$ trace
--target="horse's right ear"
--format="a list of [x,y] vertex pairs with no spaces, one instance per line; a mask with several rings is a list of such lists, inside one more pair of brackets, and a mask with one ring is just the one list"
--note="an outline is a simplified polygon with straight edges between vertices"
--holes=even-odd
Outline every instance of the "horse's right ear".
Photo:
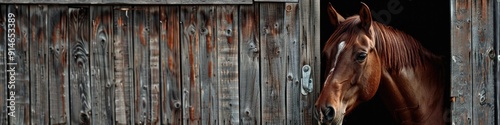
[[339,25],[339,24],[345,20],[344,17],[343,17],[339,14],[337,12],[333,7],[331,3],[329,3],[328,12],[330,23],[335,27]]

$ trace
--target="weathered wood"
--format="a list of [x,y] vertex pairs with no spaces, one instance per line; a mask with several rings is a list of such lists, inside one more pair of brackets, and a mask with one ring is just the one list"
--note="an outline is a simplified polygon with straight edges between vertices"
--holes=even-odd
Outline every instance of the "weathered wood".
[[[287,2],[288,3],[293,2],[297,3],[300,1],[298,0],[253,0],[256,2]],[[301,2],[304,0],[300,0]]]
[[495,124],[496,109],[495,106],[496,100],[495,96],[494,69],[495,61],[499,59],[495,57],[494,44],[494,26],[493,28],[494,20],[493,5],[492,3],[496,0],[478,0],[472,2],[472,29],[471,27],[472,35],[472,82],[473,87],[472,90],[472,109],[473,113],[472,120],[472,124],[477,125]]
[[161,65],[161,82],[162,80],[161,89],[161,98],[162,120],[162,124],[181,125],[182,111],[181,106],[182,102],[181,97],[182,93],[181,86],[180,53],[179,12],[179,7],[175,6],[160,6],[160,20],[161,26],[160,31]]
[[112,10],[111,6],[90,6],[90,19],[92,24],[91,27],[92,27],[90,35],[90,75],[92,99],[91,105],[92,109],[92,124],[102,124],[111,125],[115,123],[114,116],[114,103],[115,99],[114,93],[115,85],[112,81],[113,75],[112,60],[113,34]]
[[216,56],[217,52],[217,43],[219,43],[215,40],[216,28],[216,20],[215,16],[216,8],[213,6],[201,6],[198,11],[197,14],[199,25],[198,32],[199,30],[200,59],[199,63],[200,67],[200,77],[201,99],[201,124],[204,125],[216,124],[220,123],[218,118],[219,116],[218,110],[219,103],[218,88],[219,84],[217,74],[217,60]]
[[[29,35],[29,5],[7,5],[7,12],[8,14],[6,28],[7,26],[7,44],[6,51],[7,49],[6,61],[8,90],[7,99],[7,115],[9,116],[10,124],[30,124],[30,117],[28,112],[30,111],[29,98],[30,100],[29,89],[29,75],[28,52],[29,43],[28,45]],[[12,14],[16,16],[11,18],[8,17]]]
[[48,25],[49,47],[48,59],[49,65],[48,69],[49,73],[49,100],[50,124],[69,124],[69,107],[68,70],[68,55],[67,26],[67,12],[68,8],[65,6],[50,5],[49,8],[47,23]]
[[471,34],[472,30],[471,21],[471,16],[472,0],[459,0],[457,1],[451,1],[451,35],[451,54],[452,58],[451,63],[451,92],[452,102],[451,106],[452,120],[452,124],[462,124],[460,125],[472,124],[472,94],[472,80],[471,76],[472,74],[471,63],[470,61],[472,57],[470,57],[471,47]]
[[133,15],[129,13],[128,7],[116,7],[113,12],[114,18],[113,37],[114,41],[113,45],[114,73],[114,84],[116,85],[115,92],[115,123],[119,125],[134,124],[134,102],[133,79],[133,72],[132,68],[133,64],[133,54],[132,23]]
[[239,24],[240,28],[239,32],[240,36],[240,49],[239,53],[240,59],[240,68],[239,75],[240,83],[239,87],[240,91],[239,95],[240,107],[240,123],[246,125],[250,125],[261,124],[261,113],[260,109],[261,105],[260,78],[260,52],[259,17],[259,13],[258,4],[256,5],[244,5],[240,6],[240,19]]
[[217,51],[218,61],[219,90],[219,107],[220,105],[219,122],[222,124],[240,124],[239,115],[240,115],[239,108],[239,66],[238,47],[239,43],[238,20],[238,6],[221,6],[217,7]]
[[286,3],[285,6],[285,21],[284,19],[285,45],[283,45],[287,48],[286,55],[286,100],[286,114],[287,118],[286,124],[302,124],[302,116],[301,111],[303,110],[300,104],[301,100],[300,100],[302,95],[301,93],[300,75],[301,77],[300,52],[299,31],[299,19],[298,21],[299,14],[298,3]]
[[93,56],[89,56],[89,47],[90,31],[89,12],[88,8],[69,8],[68,13],[68,25],[69,59],[69,80],[70,84],[69,88],[70,94],[69,98],[70,100],[70,116],[71,124],[92,124],[91,121],[91,114],[93,114],[91,105],[93,101],[91,94],[90,71],[90,65],[89,58]]
[[[15,4],[23,3],[24,4],[77,4],[252,4],[253,0],[0,0],[0,3]],[[276,0],[282,2],[289,1],[293,1],[297,2],[297,0]]]
[[48,9],[47,5],[30,5],[30,24],[31,28],[30,35],[30,61],[30,83],[32,88],[30,93],[31,112],[31,123],[42,124],[49,124],[49,114],[48,87],[48,57],[47,59],[48,51],[48,40],[47,32],[48,30],[46,25],[45,20],[47,20],[47,15]]
[[182,95],[183,117],[183,124],[199,124],[200,116],[200,100],[199,71],[199,42],[198,31],[197,14],[198,6],[181,6],[180,16],[181,28],[180,32],[181,34],[181,59],[182,81]]
[[134,103],[135,109],[135,124],[149,124],[150,109],[150,85],[149,54],[150,56],[149,49],[149,32],[150,28],[148,24],[149,14],[148,7],[144,6],[134,7],[133,13],[134,27],[133,32],[134,39],[133,43],[134,47],[134,61],[133,65],[134,77],[134,82],[135,86],[134,87],[135,95],[134,99],[135,105]]
[[149,15],[148,19],[149,27],[149,37],[150,45],[149,43],[150,59],[150,66],[151,86],[150,90],[151,96],[150,94],[151,102],[151,115],[150,117],[151,123],[149,124],[158,125],[161,123],[160,119],[160,112],[161,114],[160,107],[160,47],[159,40],[160,24],[159,7],[157,6],[150,6],[149,9]]
[[[301,107],[303,115],[301,124],[317,124],[317,120],[313,118],[312,110],[315,102],[320,92],[321,83],[320,78],[320,50],[321,52],[320,43],[320,31],[319,33],[320,27],[319,7],[320,0],[313,0],[311,1],[301,1],[298,8],[300,13],[299,17],[300,21],[299,33],[300,37],[300,66],[309,65],[311,66],[311,76],[313,84],[313,88],[312,92],[305,96],[301,96]],[[302,74],[299,74],[300,78],[303,78]]]
[[6,24],[7,20],[7,9],[6,5],[0,5],[0,56],[0,105],[0,124],[4,125],[8,124],[7,115],[7,103],[6,98],[7,100],[7,88],[8,88],[6,76],[6,56],[7,52],[6,48],[7,42],[6,32],[7,28],[5,24]]
[[286,85],[286,66],[286,52],[288,47],[285,47],[284,34],[284,3],[260,3],[260,35],[262,52],[261,61],[262,70],[261,74],[262,109],[262,124],[285,124],[286,116],[286,101],[285,97]]

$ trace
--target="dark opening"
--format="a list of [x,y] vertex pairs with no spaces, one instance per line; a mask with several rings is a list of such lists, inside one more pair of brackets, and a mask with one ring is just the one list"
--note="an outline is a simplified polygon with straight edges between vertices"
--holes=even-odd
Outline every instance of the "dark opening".
[[[361,6],[360,2],[362,1],[368,5],[372,11],[372,18],[377,21],[393,27],[402,31],[410,35],[419,40],[421,44],[432,52],[437,55],[443,56],[448,65],[447,69],[449,72],[450,52],[451,54],[450,47],[450,2],[445,0],[440,1],[424,0],[378,0],[374,1],[358,0],[321,0],[321,6],[320,10],[321,20],[321,48],[323,48],[324,44],[333,32],[332,26],[328,20],[327,10],[328,2],[332,3],[337,12],[346,17],[358,14]],[[400,124],[394,122],[390,112],[385,107],[378,94],[372,99],[372,100],[364,103],[357,107],[349,116],[345,117],[344,124],[353,124],[357,125],[362,124],[382,124],[386,125],[391,124]],[[447,97],[449,97],[449,83],[447,83]],[[324,76],[321,76],[322,83],[324,82]]]

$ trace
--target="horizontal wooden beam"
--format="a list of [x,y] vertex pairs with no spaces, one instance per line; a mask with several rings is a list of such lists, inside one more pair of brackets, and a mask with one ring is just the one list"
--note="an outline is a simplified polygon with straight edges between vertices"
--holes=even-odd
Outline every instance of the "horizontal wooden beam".
[[154,5],[163,4],[253,4],[253,0],[0,0],[0,4],[109,4],[156,4]]

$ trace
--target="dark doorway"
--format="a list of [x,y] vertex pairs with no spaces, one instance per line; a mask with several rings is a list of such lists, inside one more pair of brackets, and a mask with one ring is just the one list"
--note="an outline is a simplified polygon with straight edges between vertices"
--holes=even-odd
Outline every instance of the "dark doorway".
[[[413,36],[415,38],[425,47],[437,55],[443,56],[448,65],[450,61],[450,16],[450,5],[449,1],[413,0],[379,0],[375,1],[355,0],[321,0],[321,44],[321,48],[333,32],[332,27],[328,20],[328,16],[326,12],[329,1],[333,5],[337,12],[346,17],[358,14],[361,6],[360,2],[366,3],[372,11],[372,18],[377,21],[393,27]],[[386,125],[391,124],[400,124],[394,122],[390,112],[386,109],[379,96],[375,96],[372,100],[361,105],[348,116],[344,119],[344,124],[354,125],[363,124],[382,124]],[[322,76],[322,84],[324,81],[324,76]],[[448,86],[448,92],[450,87]]]

